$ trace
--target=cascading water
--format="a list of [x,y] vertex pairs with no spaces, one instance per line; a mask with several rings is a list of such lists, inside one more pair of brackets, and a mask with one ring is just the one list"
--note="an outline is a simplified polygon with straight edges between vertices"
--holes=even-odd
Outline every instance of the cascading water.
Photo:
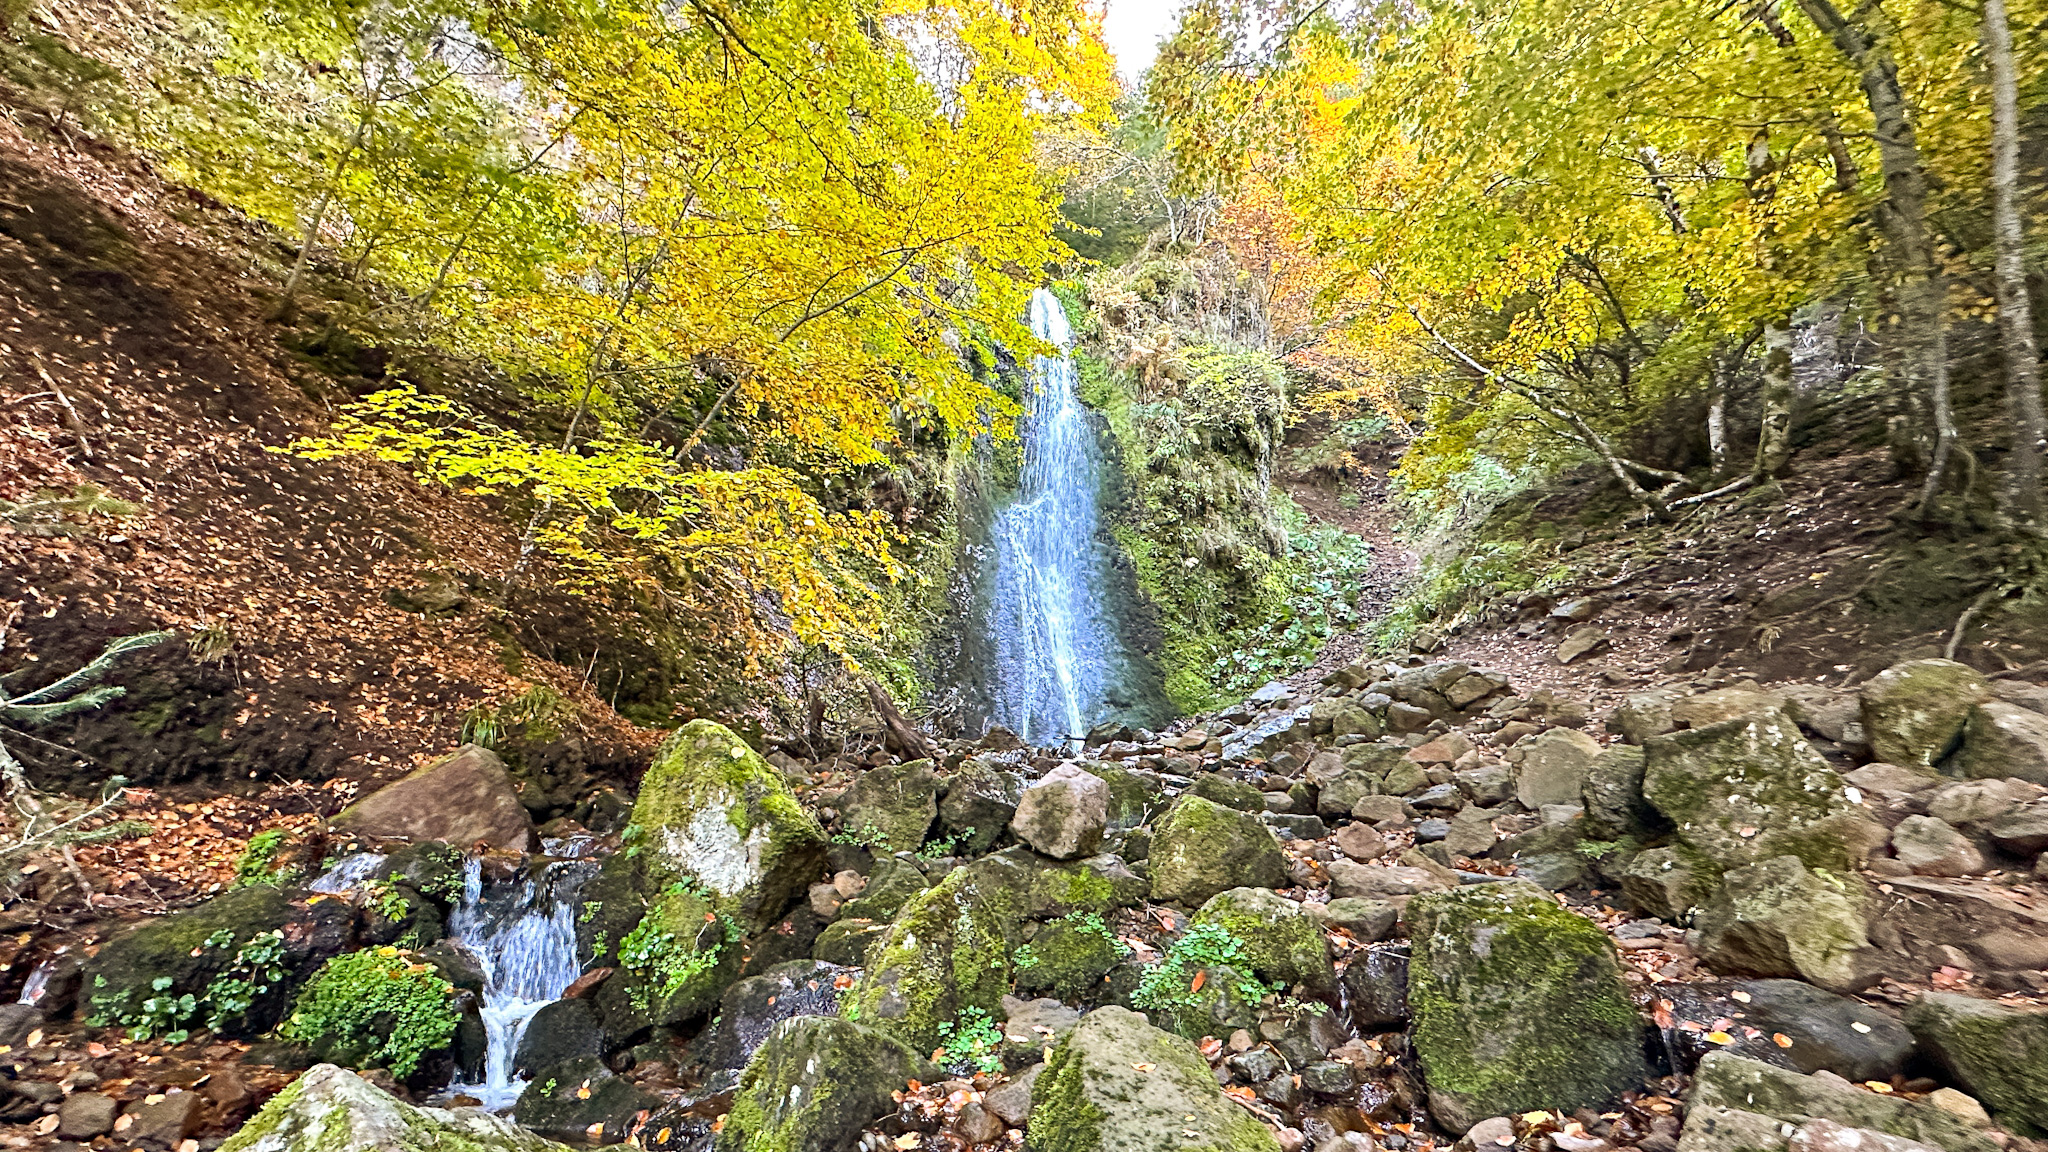
[[996,719],[1028,741],[1051,744],[1082,735],[1098,717],[1115,676],[1118,642],[1106,607],[1105,557],[1097,539],[1101,463],[1094,429],[1076,394],[1070,325],[1058,298],[1041,287],[1031,298],[1030,321],[1035,334],[1058,348],[1058,354],[1035,359],[1032,394],[1022,426],[1024,458],[1019,498],[997,514],[992,530],[996,559],[991,608],[997,660]]
[[586,862],[558,861],[546,865],[539,877],[511,883],[486,884],[481,859],[466,861],[463,900],[449,917],[450,934],[478,961],[485,975],[482,1014],[487,1040],[484,1074],[481,1083],[452,1086],[449,1092],[477,1097],[491,1111],[511,1107],[527,1084],[515,1076],[514,1058],[529,1022],[540,1009],[560,998],[580,973],[573,916],[574,892],[596,867]]

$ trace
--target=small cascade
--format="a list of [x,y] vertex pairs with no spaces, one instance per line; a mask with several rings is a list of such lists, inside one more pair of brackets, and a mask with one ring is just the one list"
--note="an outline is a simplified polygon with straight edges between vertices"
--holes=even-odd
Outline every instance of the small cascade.
[[466,861],[463,898],[448,920],[451,937],[477,959],[486,977],[481,1013],[488,1036],[483,1081],[451,1086],[450,1092],[473,1096],[493,1111],[511,1107],[527,1084],[515,1076],[514,1059],[528,1024],[541,1008],[558,999],[580,974],[574,916],[576,892],[597,866],[587,861],[552,860],[518,881],[486,883],[480,858]]
[[387,858],[384,854],[366,852],[355,854],[342,859],[308,885],[310,891],[331,895],[340,895],[354,891],[370,879]]
[[33,970],[27,978],[17,1000],[18,1004],[37,1005],[45,994],[62,956],[61,951],[58,955],[44,961]]
[[1105,556],[1097,540],[1101,465],[1094,426],[1076,394],[1071,329],[1058,298],[1041,288],[1032,297],[1030,319],[1034,333],[1059,349],[1058,354],[1036,358],[1033,390],[1022,425],[1024,459],[1019,498],[997,514],[992,533],[996,562],[991,606],[998,670],[994,718],[1030,743],[1055,744],[1079,737],[1101,716],[1119,657],[1118,640],[1106,606]]

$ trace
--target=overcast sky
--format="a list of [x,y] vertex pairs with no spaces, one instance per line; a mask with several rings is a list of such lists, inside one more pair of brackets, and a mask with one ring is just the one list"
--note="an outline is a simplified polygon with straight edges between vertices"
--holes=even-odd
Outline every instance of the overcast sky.
[[1107,44],[1118,60],[1119,73],[1129,82],[1134,82],[1155,57],[1158,40],[1171,31],[1182,0],[1108,0],[1104,31]]

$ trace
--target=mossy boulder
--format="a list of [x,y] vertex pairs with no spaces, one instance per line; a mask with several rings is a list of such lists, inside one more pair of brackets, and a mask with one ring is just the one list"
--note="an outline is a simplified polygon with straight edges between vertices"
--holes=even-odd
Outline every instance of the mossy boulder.
[[1583,732],[1568,728],[1552,728],[1517,746],[1508,756],[1519,759],[1515,766],[1516,796],[1523,805],[1533,811],[1547,805],[1580,803],[1584,786],[1602,750],[1598,742]]
[[1048,922],[1015,956],[1017,995],[1028,997],[1048,995],[1064,1001],[1100,1001],[1104,977],[1131,954],[1098,917],[1077,916]]
[[1024,786],[1023,778],[1016,773],[980,759],[968,759],[949,780],[946,794],[939,806],[939,827],[942,835],[953,839],[962,854],[972,857],[987,853],[1000,841],[1014,814]]
[[1760,976],[1797,976],[1821,987],[1840,992],[1858,991],[1866,981],[1869,943],[1861,882],[1856,878],[1808,868],[1795,856],[1781,856],[1726,873],[1718,890],[1697,913],[1700,956],[1719,971]]
[[814,942],[811,953],[814,960],[855,968],[864,967],[873,946],[889,934],[890,924],[886,922],[842,918],[826,927]]
[[1305,995],[1335,1001],[1338,981],[1322,928],[1299,904],[1264,888],[1237,888],[1221,893],[1209,900],[1192,916],[1190,927],[1213,923],[1227,930],[1242,943],[1242,960],[1259,979],[1300,988]]
[[938,1025],[953,1020],[966,1007],[980,1008],[995,1017],[1011,984],[1011,955],[1017,941],[1020,917],[1015,893],[1008,885],[984,882],[987,874],[960,868],[906,905],[882,942],[872,948],[864,976],[842,1003],[843,1017],[878,1029],[920,1051],[930,1051],[943,1041]]
[[861,894],[843,904],[840,917],[884,921],[894,918],[905,904],[931,885],[927,877],[914,863],[893,857],[885,857],[877,861]]
[[714,906],[753,931],[765,928],[824,871],[827,838],[813,817],[799,804],[782,775],[728,728],[698,719],[678,730],[658,750],[633,807],[632,826],[646,892],[655,893],[676,882],[692,882],[708,893]]
[[1964,744],[1954,763],[1961,776],[1977,779],[2018,779],[2039,785],[2048,785],[2048,715],[2007,702],[1992,700],[1973,709],[1964,730]]
[[1423,1064],[1432,1112],[1447,1129],[1460,1133],[1486,1117],[1540,1109],[1564,1112],[1601,1103],[1641,1085],[1648,1073],[1641,1052],[1641,1023],[1622,985],[1612,943],[1595,924],[1561,907],[1539,887],[1509,881],[1415,897],[1407,907],[1412,949],[1408,999],[1415,1018],[1413,1045]]
[[1842,870],[1858,868],[1885,834],[1850,797],[1845,782],[1810,745],[1788,713],[1778,709],[1652,738],[1645,743],[1644,795],[1675,827],[1679,840],[1723,868],[1734,868],[1782,855],[1795,855],[1812,867]]
[[1190,1041],[1153,1028],[1139,1013],[1106,1006],[1092,1012],[1061,1040],[1033,1084],[1028,1146],[1036,1152],[1277,1152],[1278,1143],[1268,1129],[1222,1093],[1207,1063]]
[[474,1109],[450,1111],[412,1106],[385,1093],[354,1073],[325,1063],[312,1068],[275,1096],[220,1147],[225,1152],[328,1152],[333,1149],[373,1149],[394,1152],[569,1152],[568,1148],[531,1133],[510,1122]]
[[840,800],[841,822],[844,832],[860,842],[883,851],[916,851],[924,842],[938,812],[940,783],[929,760],[914,761],[870,768],[858,776]]
[[1216,774],[1209,774],[1198,777],[1185,793],[1240,811],[1258,813],[1266,810],[1265,794],[1247,782]]
[[879,1029],[837,1017],[799,1016],[778,1023],[747,1064],[715,1146],[718,1152],[841,1152],[856,1145],[862,1128],[895,1109],[894,1092],[901,1091],[909,1080],[933,1081],[939,1072],[897,1038]]
[[1163,789],[1155,777],[1140,774],[1107,762],[1081,761],[1079,767],[1109,784],[1111,789],[1107,817],[1107,830],[1111,832],[1127,831],[1145,824],[1154,810],[1162,803]]
[[520,1095],[512,1112],[520,1126],[543,1135],[566,1140],[588,1141],[593,1129],[603,1132],[602,1144],[622,1141],[635,1126],[638,1114],[659,1108],[662,1101],[614,1074],[597,1056],[582,1055],[537,1067],[534,1079]]
[[1863,725],[1876,760],[1925,770],[1931,768],[1953,752],[1975,707],[1993,698],[1989,684],[1980,673],[1958,662],[1941,659],[1908,661],[1885,670],[1864,684],[1859,693]]
[[1646,840],[1669,830],[1670,824],[1645,797],[1643,789],[1647,760],[1642,748],[1630,745],[1617,745],[1605,749],[1594,759],[1583,784],[1580,798],[1588,836],[1603,840],[1616,840],[1631,836]]
[[1683,846],[1666,846],[1641,851],[1621,871],[1620,885],[1630,904],[1641,912],[1677,924],[1690,923],[1695,911],[1718,891],[1722,870],[1706,857]]
[[1991,1110],[1996,1119],[2023,1136],[2048,1137],[2048,1010],[1997,1003],[1949,993],[1928,992],[1906,1010],[1905,1023],[1921,1046]]
[[1219,893],[1235,888],[1278,888],[1289,877],[1286,861],[1273,834],[1257,816],[1234,810],[1196,796],[1183,796],[1156,825],[1150,851],[1152,899],[1197,907]]
[[677,884],[653,897],[639,923],[613,949],[620,970],[601,985],[597,996],[607,1032],[616,1038],[636,1035],[649,1028],[681,1026],[708,1015],[728,987],[739,978],[743,962],[738,922],[717,912],[715,899],[700,889]]
[[1687,1106],[1695,1113],[1716,1107],[1764,1115],[1783,1123],[1796,1124],[1818,1117],[1914,1140],[1951,1152],[1993,1152],[1998,1146],[1983,1132],[1935,1104],[1865,1091],[1829,1074],[1804,1074],[1716,1051],[1700,1060]]
[[1134,874],[1120,856],[1105,854],[1070,862],[1051,861],[1020,845],[989,855],[963,868],[977,888],[985,892],[998,892],[1021,919],[1042,919],[1076,913],[1104,914],[1116,908],[1141,904],[1152,890],[1145,879]]

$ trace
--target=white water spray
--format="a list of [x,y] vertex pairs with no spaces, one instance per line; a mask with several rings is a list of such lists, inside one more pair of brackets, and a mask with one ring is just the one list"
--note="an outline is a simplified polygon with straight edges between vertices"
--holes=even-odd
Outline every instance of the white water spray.
[[1096,540],[1101,466],[1093,427],[1075,392],[1071,329],[1058,298],[1041,287],[1032,297],[1030,315],[1033,332],[1059,349],[1056,355],[1036,358],[1033,375],[1034,390],[1023,421],[1024,460],[1019,499],[997,515],[991,532],[997,556],[992,613],[997,652],[996,719],[1030,742],[1051,743],[1084,735],[1088,724],[1098,717],[1111,682],[1116,643],[1105,605],[1104,558]]
[[514,1059],[529,1022],[540,1009],[560,998],[580,973],[572,901],[554,892],[556,874],[577,864],[553,864],[544,880],[525,879],[520,887],[484,884],[480,859],[466,860],[463,899],[449,917],[450,934],[479,961],[485,975],[484,1001],[481,1012],[488,1036],[483,1082],[451,1086],[450,1092],[474,1096],[493,1111],[511,1107],[527,1084],[514,1076]]

